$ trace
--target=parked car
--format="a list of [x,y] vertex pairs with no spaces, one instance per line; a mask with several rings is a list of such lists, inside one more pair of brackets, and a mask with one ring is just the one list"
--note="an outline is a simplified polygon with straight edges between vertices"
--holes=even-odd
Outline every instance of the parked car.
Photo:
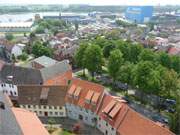
[[174,108],[175,104],[176,106],[176,101],[171,99],[166,99],[162,101],[161,105],[161,109],[168,110]]
[[152,116],[152,118],[155,122],[156,121],[163,123],[168,124],[169,122],[168,118],[162,117],[163,116],[154,115],[156,116]]
[[165,101],[167,104],[174,105],[176,104],[176,101],[171,99],[166,99]]

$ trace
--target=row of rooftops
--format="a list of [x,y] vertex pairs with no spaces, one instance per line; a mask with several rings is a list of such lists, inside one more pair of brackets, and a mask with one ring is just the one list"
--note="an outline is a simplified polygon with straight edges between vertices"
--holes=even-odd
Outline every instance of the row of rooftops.
[[72,78],[70,86],[52,86],[26,85],[18,86],[18,103],[21,105],[39,105],[58,106],[62,107],[67,103],[72,104],[93,112],[101,119],[102,119],[111,125],[119,134],[124,135],[133,135],[131,134],[140,135],[173,135],[173,133],[166,128],[161,125],[150,120],[138,113],[132,109],[127,105],[125,100],[123,100],[119,97],[114,97],[107,93],[101,85],[86,81],[75,78]]
[[52,65],[48,66],[41,69],[37,69],[24,67],[16,66],[12,64],[5,64],[5,63],[1,65],[0,72],[0,78],[2,82],[6,82],[8,76],[12,76],[12,82],[16,85],[21,85],[25,84],[28,85],[32,84],[37,85],[42,84],[50,79],[54,78],[54,77],[71,70],[71,68],[67,60],[62,60],[64,61],[57,62]]
[[[26,83],[22,85],[18,85],[18,100],[19,104],[24,105],[40,105],[59,106],[63,106],[67,103],[73,104],[82,108],[90,110],[96,114],[102,119],[109,123],[112,127],[116,129],[116,131],[122,135],[130,135],[134,134],[143,135],[145,134],[150,135],[170,135],[174,134],[167,129],[168,128],[163,127],[148,119],[133,110],[127,105],[125,101],[118,97],[114,97],[105,92],[104,87],[101,85],[79,79],[73,78],[70,86],[46,86],[37,84],[31,85],[32,84],[27,85]],[[3,70],[3,66],[1,70],[1,76]]]
[[119,97],[114,97],[107,93],[105,91],[103,86],[93,83],[73,78],[72,83],[67,92],[67,96],[65,98],[65,102],[68,103],[73,104],[92,111],[98,115],[99,117],[107,122],[121,135],[133,135],[131,134],[138,135],[173,135],[173,133],[166,128],[146,118],[132,109],[127,105],[125,100],[124,100]]

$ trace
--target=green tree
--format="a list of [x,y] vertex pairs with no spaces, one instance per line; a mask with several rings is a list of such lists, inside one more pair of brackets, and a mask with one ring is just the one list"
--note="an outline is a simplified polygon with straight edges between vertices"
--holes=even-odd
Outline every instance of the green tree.
[[110,53],[108,65],[108,70],[110,75],[113,79],[113,82],[115,82],[117,78],[119,70],[123,62],[123,55],[120,50],[116,49],[117,50],[114,50]]
[[54,51],[50,48],[42,45],[41,42],[37,41],[36,41],[33,46],[32,49],[32,53],[36,56],[34,57],[39,57],[44,55],[50,57],[52,56],[53,52]]
[[117,48],[122,52],[124,60],[127,61],[131,60],[130,59],[130,54],[131,56],[130,52],[130,48],[129,43],[121,40],[117,40],[116,43]]
[[158,95],[158,97],[161,89],[161,80],[160,82],[161,78],[160,73],[158,71],[154,70],[151,72],[150,73],[147,77],[147,89],[149,94],[150,94]]
[[92,79],[94,79],[94,73],[97,72],[101,71],[103,62],[103,58],[101,48],[97,45],[89,45],[86,50],[85,53],[85,58],[84,56],[85,64],[86,68],[90,71],[92,75]]
[[180,56],[172,56],[171,59],[171,64],[173,65],[171,65],[174,70],[179,74],[180,72]]
[[135,77],[134,75],[134,80],[133,80],[135,85],[138,87],[141,92],[142,96],[141,94],[141,99],[143,102],[143,93],[151,93],[151,90],[153,83],[157,83],[158,82],[153,82],[152,78],[153,79],[154,79],[155,73],[152,74],[154,66],[152,63],[153,62],[146,61],[142,61],[138,63],[134,72],[136,73],[134,73]]
[[110,53],[115,47],[115,45],[111,44],[107,44],[109,45],[105,45],[103,48],[103,56],[106,58],[108,58],[110,54]]
[[102,48],[107,45],[109,44],[108,40],[103,37],[99,36],[98,35],[94,41],[93,39],[93,44],[94,44],[98,45]]
[[142,51],[143,49],[143,47],[139,44],[134,44],[136,45],[132,44],[130,46],[130,54],[129,58],[130,62],[135,63],[139,62],[138,61],[138,57]]
[[124,83],[131,84],[133,83],[133,70],[135,65],[130,63],[131,62],[126,62],[125,64],[121,66],[119,71],[118,74],[118,80],[119,80]]
[[42,20],[44,21],[39,21],[41,22],[37,25],[40,27],[43,27],[45,29],[50,29],[51,25],[50,27],[51,23],[49,22],[47,21],[49,20]]
[[74,59],[75,57],[75,62],[79,68],[80,67],[83,68],[83,74],[85,77],[85,51],[88,46],[88,44],[82,43],[76,53]]
[[169,68],[170,70],[171,66],[171,60],[170,56],[166,53],[165,52],[161,52],[159,55],[159,60],[160,64],[164,66],[165,67]]
[[113,30],[105,34],[106,39],[115,40],[119,39],[120,35],[120,31],[118,30]]
[[41,26],[38,26],[35,31],[37,34],[41,34],[45,32],[45,27]]
[[180,134],[180,97],[179,99],[180,95],[180,78],[177,83],[178,85],[176,91],[173,92],[174,98],[175,96],[176,103],[175,108],[176,112],[172,114],[170,114],[170,127],[171,131],[172,131],[178,135]]
[[152,51],[149,49],[142,49],[144,50],[140,53],[139,58],[140,61],[155,61],[156,59],[156,54]]
[[5,36],[5,38],[9,41],[13,40],[14,38],[13,34],[11,33],[6,33]]
[[21,61],[25,61],[29,58],[28,57],[27,53],[25,53],[23,52],[19,57],[18,55],[18,59],[23,60]]
[[161,75],[162,81],[162,95],[164,95],[166,97],[171,97],[173,92],[175,92],[177,88],[178,82],[178,77],[177,73],[173,70],[167,70]]

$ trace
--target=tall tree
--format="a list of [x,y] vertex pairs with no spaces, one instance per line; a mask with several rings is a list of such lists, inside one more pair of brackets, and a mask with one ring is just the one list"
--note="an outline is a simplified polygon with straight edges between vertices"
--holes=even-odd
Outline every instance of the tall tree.
[[[159,81],[158,83],[158,80],[154,80],[156,81],[152,80],[156,78],[155,76],[158,74],[154,73],[152,74],[154,66],[152,63],[153,62],[147,61],[142,61],[138,63],[134,72],[136,73],[134,73],[135,77],[134,75],[134,80],[133,80],[135,85],[138,86],[138,87],[141,92],[141,101],[143,101],[143,99],[144,93],[148,93],[148,94],[153,92],[154,91],[153,88],[154,90],[153,86],[151,85],[158,85]],[[151,89],[152,87],[153,89]]]
[[162,93],[163,93],[165,97],[171,97],[172,93],[175,91],[176,91],[178,83],[178,77],[177,73],[173,70],[167,70],[162,74],[161,79],[162,77],[162,88],[163,86],[162,91],[163,89]]
[[174,70],[178,73],[180,73],[180,56],[172,56],[171,59],[171,65]]
[[107,44],[109,45],[105,45],[103,48],[103,54],[105,58],[108,58],[110,54],[110,53],[115,47],[115,45],[111,44]]
[[101,49],[98,45],[96,45],[92,44],[94,45],[89,45],[86,50],[85,53],[85,58],[84,56],[85,63],[85,67],[90,71],[92,75],[92,79],[94,79],[94,73],[97,72],[101,71],[103,62],[103,57]]
[[129,60],[131,54],[130,53],[130,47],[129,43],[121,40],[117,40],[119,41],[116,41],[116,45],[118,49],[122,52],[124,60],[126,61],[130,61]]
[[131,44],[130,47],[130,57],[129,55],[130,59],[129,58],[130,62],[135,63],[139,62],[138,61],[138,57],[142,51],[143,49],[143,47],[139,44]]
[[36,41],[33,46],[32,49],[32,53],[36,56],[34,57],[39,57],[44,55],[50,57],[52,56],[53,52],[54,51],[50,48],[42,45],[42,43],[38,41]]
[[142,49],[144,50],[140,53],[139,58],[140,61],[155,61],[156,59],[156,54],[149,49]]
[[170,127],[171,131],[172,131],[178,135],[180,134],[180,97],[179,99],[180,95],[180,78],[177,83],[178,85],[176,91],[173,91],[173,94],[175,98],[176,102],[175,108],[176,112],[170,115]]
[[117,50],[114,50],[110,53],[108,65],[108,70],[110,75],[113,79],[113,82],[115,82],[117,78],[119,70],[123,62],[123,55],[120,50],[116,49]]
[[88,44],[82,43],[81,44],[75,55],[75,62],[79,68],[80,67],[83,68],[83,74],[85,77],[85,57],[84,59],[85,55],[85,51],[88,46]]
[[129,63],[131,62],[126,62],[125,64],[121,66],[119,71],[118,74],[118,80],[119,80],[124,83],[131,84],[132,84],[133,80],[133,73],[132,73],[134,68],[134,64]]
[[159,55],[159,60],[160,64],[170,69],[171,67],[171,60],[170,56],[166,53],[165,52],[161,52]]

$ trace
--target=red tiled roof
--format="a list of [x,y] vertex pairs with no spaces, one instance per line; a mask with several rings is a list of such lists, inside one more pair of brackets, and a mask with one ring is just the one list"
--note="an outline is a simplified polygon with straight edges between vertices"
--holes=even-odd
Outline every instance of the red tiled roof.
[[[101,105],[97,113],[102,119],[106,121],[114,128],[115,128],[120,135],[173,135],[173,133],[167,129],[163,127],[158,125],[154,122],[146,118],[140,114],[131,109],[123,100],[119,100],[119,99],[110,95],[104,95]],[[112,109],[108,109],[108,113],[105,114],[104,111],[105,110],[109,107],[108,106]]]
[[180,48],[172,47],[168,50],[168,53],[171,55],[175,55],[180,54]]
[[67,71],[65,73],[61,74],[60,74],[48,80],[43,84],[47,85],[67,85],[68,80],[71,80],[72,78],[72,70]]
[[166,128],[163,127],[158,125],[154,122],[149,119],[146,118],[140,114],[131,109],[129,109],[129,110],[126,115],[126,116],[120,125],[118,129],[118,132],[122,135],[133,135],[131,134],[137,135],[135,134],[140,135],[174,135],[173,133]]
[[[74,99],[73,96],[68,96],[68,93],[65,99],[66,101],[67,102],[77,105],[86,109],[89,109],[95,112],[97,109],[97,108],[99,105],[101,98],[103,95],[104,91],[104,87],[98,84],[97,84],[90,82],[78,79],[73,78],[72,81],[72,83],[70,87],[69,86],[69,91],[67,92],[71,91],[71,86],[76,86],[76,88],[75,92],[76,92],[78,87],[82,88],[81,89],[81,90],[78,94],[78,99]],[[89,105],[86,101],[87,95],[88,97],[93,103],[91,104],[90,102]],[[88,94],[91,90],[92,94],[90,98]],[[95,102],[93,102],[94,100]],[[94,103],[94,105],[92,104]]]
[[12,108],[12,110],[15,116],[17,121],[18,121],[18,123],[20,126],[24,135],[49,135],[49,134],[41,122],[38,118],[35,113],[30,112],[24,109],[16,108]]

